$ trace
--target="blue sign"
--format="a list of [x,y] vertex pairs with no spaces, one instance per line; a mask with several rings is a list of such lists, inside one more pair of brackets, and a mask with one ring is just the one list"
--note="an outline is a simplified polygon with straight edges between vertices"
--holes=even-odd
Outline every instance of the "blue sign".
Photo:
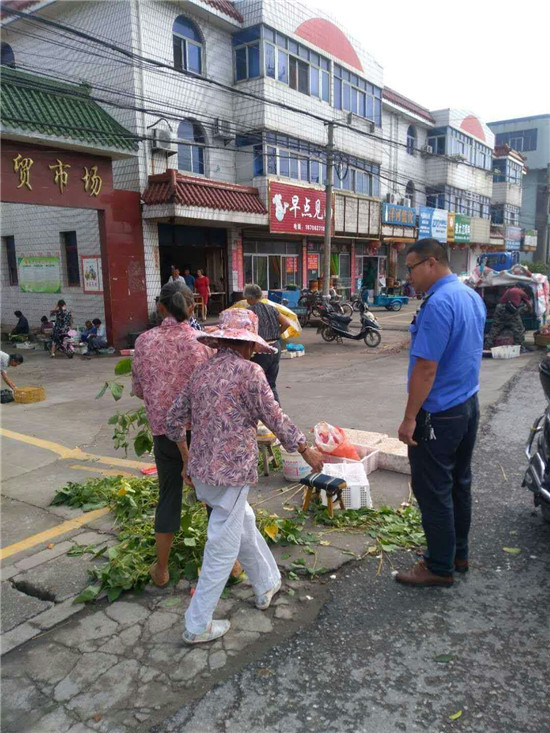
[[389,225],[411,227],[415,227],[416,223],[416,213],[414,209],[406,206],[397,205],[389,203],[384,203],[382,213],[382,222]]
[[521,246],[522,234],[522,229],[518,227],[512,226],[506,226],[505,231],[505,247],[506,251],[519,250]]
[[429,207],[419,206],[418,225],[418,239],[431,238],[435,239],[439,242],[443,243],[447,243],[447,210],[437,209]]

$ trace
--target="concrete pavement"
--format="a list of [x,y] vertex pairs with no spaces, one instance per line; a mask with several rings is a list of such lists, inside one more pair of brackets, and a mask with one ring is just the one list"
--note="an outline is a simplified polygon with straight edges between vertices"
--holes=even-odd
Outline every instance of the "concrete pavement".
[[[174,595],[129,597],[109,608],[125,608],[129,617],[113,618],[104,603],[89,610],[71,604],[71,597],[86,584],[86,558],[64,555],[74,540],[82,544],[113,542],[110,518],[105,517],[17,553],[1,564],[9,606],[19,611],[6,617],[6,648],[15,650],[5,656],[8,687],[41,660],[51,657],[67,659],[55,678],[35,679],[6,717],[6,730],[17,730],[32,707],[35,730],[120,730],[162,719],[158,709],[146,703],[134,704],[135,694],[160,698],[163,712],[203,693],[214,681],[224,679],[252,658],[314,618],[332,580],[328,578],[311,586],[300,582],[269,615],[258,637],[244,634],[234,648],[215,648],[224,653],[210,659],[210,651],[197,655],[202,662],[184,661],[196,670],[193,679],[159,678],[167,694],[158,693],[158,675],[150,670],[142,680],[140,671],[155,646],[159,658],[173,655],[179,632],[176,620],[154,634],[148,627],[150,616],[169,613],[181,621],[181,613],[189,597],[183,584]],[[136,473],[135,459],[122,467],[108,464],[116,456],[106,421],[115,409],[128,409],[136,402],[127,395],[116,405],[110,398],[94,399],[101,383],[111,377],[115,359],[106,358],[88,362],[49,359],[40,353],[32,353],[16,374],[18,384],[43,383],[49,400],[35,405],[8,405],[3,414],[3,429],[58,444],[58,448],[37,446],[10,437],[1,441],[8,478],[2,492],[3,546],[21,541],[41,530],[48,531],[79,513],[64,507],[48,506],[55,490],[70,480],[81,480],[104,471]],[[398,351],[405,335],[396,328],[383,337],[396,352],[369,350],[362,343],[326,344],[309,328],[304,334],[307,357],[282,362],[279,383],[283,406],[304,430],[320,419],[346,426],[395,434],[405,402],[406,351]],[[517,360],[483,362],[481,401],[485,408],[500,398],[504,384],[536,358],[526,357]],[[333,533],[327,566],[337,568],[368,548],[368,538]],[[253,612],[245,588],[237,588],[220,609],[239,618]],[[96,617],[102,644],[79,640],[83,623],[94,626]],[[84,656],[93,671],[81,679],[69,661]],[[283,567],[304,551],[298,548],[278,550],[278,560]],[[281,484],[275,476],[257,487],[260,501]],[[108,690],[120,675],[131,680],[123,691],[109,698]],[[140,627],[126,634],[138,652],[121,647],[117,637],[128,627]],[[57,700],[54,690],[62,681],[72,694]],[[380,495],[396,489],[379,480]],[[46,634],[24,646],[22,652],[17,647],[39,633]],[[80,699],[88,685],[93,688],[93,696]],[[376,473],[371,484],[376,501]],[[402,477],[399,492],[407,489]]]

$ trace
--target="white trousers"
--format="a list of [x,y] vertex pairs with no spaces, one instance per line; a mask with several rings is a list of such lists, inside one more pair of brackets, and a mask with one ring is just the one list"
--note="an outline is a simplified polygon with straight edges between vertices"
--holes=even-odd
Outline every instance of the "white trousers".
[[185,617],[186,630],[194,634],[200,634],[206,631],[212,620],[212,616],[229,576],[236,559],[240,561],[257,595],[261,595],[275,586],[280,580],[281,576],[275,560],[264,539],[257,529],[253,510],[247,501],[249,486],[233,487],[221,487],[211,486],[194,479],[195,490],[198,499],[208,504],[212,509],[207,531],[207,541],[205,547],[202,567],[198,583]]

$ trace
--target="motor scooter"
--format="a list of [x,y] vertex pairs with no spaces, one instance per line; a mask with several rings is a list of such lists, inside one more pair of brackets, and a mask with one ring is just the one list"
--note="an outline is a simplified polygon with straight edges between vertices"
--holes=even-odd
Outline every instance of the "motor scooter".
[[547,356],[539,366],[539,373],[541,381],[548,403],[544,414],[540,416],[530,431],[530,435],[525,450],[529,463],[522,484],[533,492],[535,507],[540,506],[542,517],[546,522],[550,522],[550,356]]
[[328,342],[336,341],[342,343],[344,338],[357,341],[363,340],[368,347],[375,347],[379,345],[381,340],[380,326],[376,318],[367,308],[363,302],[359,308],[361,320],[361,325],[360,330],[354,333],[348,330],[348,326],[352,320],[352,316],[343,316],[336,313],[330,304],[319,305],[323,325],[319,327],[318,331],[323,339]]
[[67,358],[72,359],[75,353],[75,344],[73,338],[77,332],[72,330],[68,332],[61,335],[61,341],[57,348],[58,351],[65,354]]

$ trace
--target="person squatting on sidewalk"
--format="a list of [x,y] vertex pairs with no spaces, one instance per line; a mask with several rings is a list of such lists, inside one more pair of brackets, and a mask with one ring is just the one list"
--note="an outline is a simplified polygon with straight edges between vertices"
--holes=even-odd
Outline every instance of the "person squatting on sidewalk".
[[399,439],[407,445],[411,469],[412,489],[420,508],[427,544],[423,559],[407,572],[400,572],[395,576],[398,582],[419,586],[452,586],[454,572],[468,571],[468,538],[471,520],[471,460],[476,438],[479,417],[478,394],[486,310],[483,301],[475,291],[460,282],[450,269],[446,251],[435,239],[423,239],[410,246],[406,258],[408,276],[416,291],[425,291],[426,295],[410,327],[411,339],[408,385],[409,395],[404,418],[398,430]]
[[[234,562],[239,559],[252,584],[256,597],[256,607],[263,611],[269,607],[272,597],[281,588],[281,575],[272,554],[256,526],[254,513],[247,500],[250,485],[257,482],[257,424],[259,420],[269,427],[289,452],[299,451],[315,472],[322,471],[322,458],[317,451],[309,447],[305,437],[283,412],[275,400],[262,368],[249,360],[254,352],[270,354],[275,352],[258,334],[258,317],[253,313],[240,307],[221,312],[219,328],[211,333],[199,333],[196,340],[218,350],[214,357],[196,370],[171,408],[166,419],[166,436],[178,443],[188,475],[187,481],[195,487],[197,498],[211,507],[202,567],[198,583],[185,617],[184,641],[189,644],[207,642],[224,635],[231,625],[228,620],[212,620],[212,615],[227,581]],[[185,439],[185,432],[190,421],[193,438],[189,451]]]

